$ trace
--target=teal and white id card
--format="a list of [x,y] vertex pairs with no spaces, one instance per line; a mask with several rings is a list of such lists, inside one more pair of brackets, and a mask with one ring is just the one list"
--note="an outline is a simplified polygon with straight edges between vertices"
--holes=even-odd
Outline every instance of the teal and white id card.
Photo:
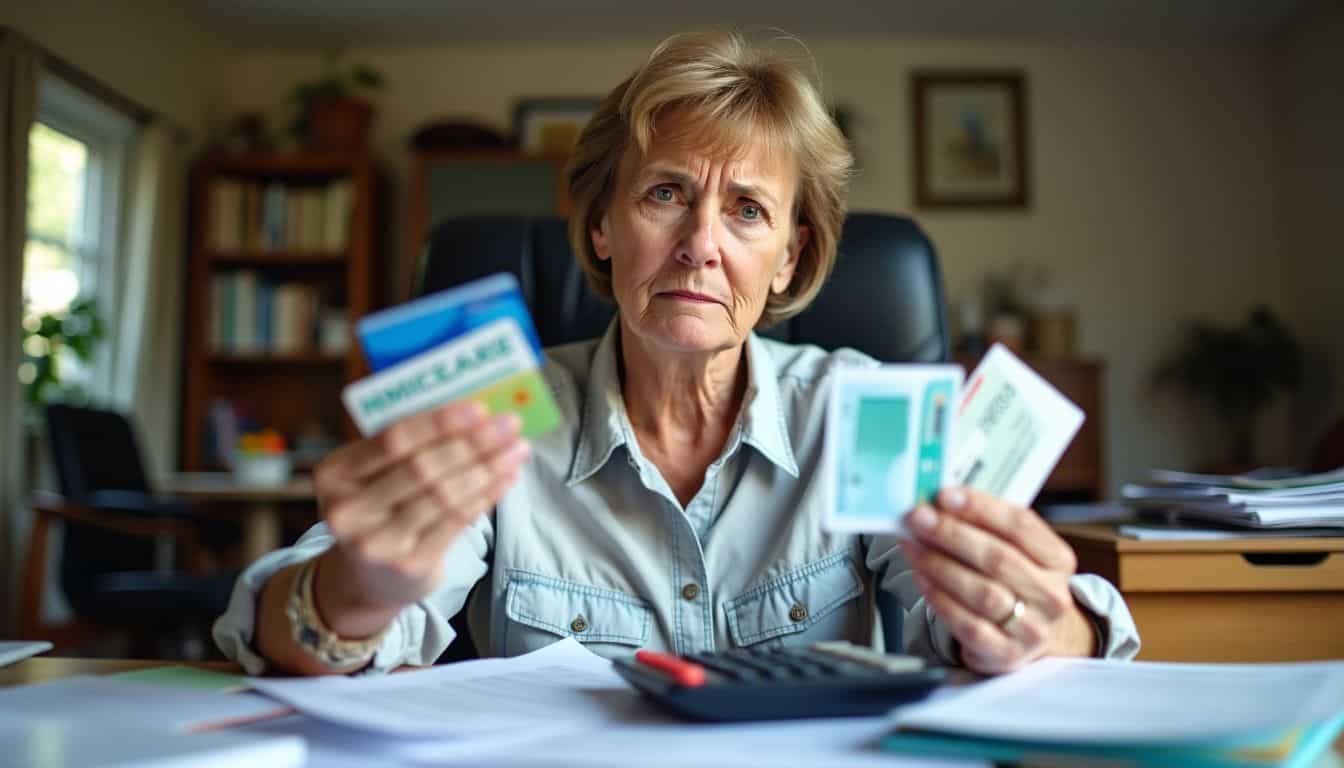
[[900,533],[904,516],[919,503],[932,500],[939,489],[950,483],[952,421],[963,377],[962,369],[955,365],[886,365],[875,368],[841,368],[835,372],[829,396],[823,460],[827,500],[824,525],[827,530],[838,532]]

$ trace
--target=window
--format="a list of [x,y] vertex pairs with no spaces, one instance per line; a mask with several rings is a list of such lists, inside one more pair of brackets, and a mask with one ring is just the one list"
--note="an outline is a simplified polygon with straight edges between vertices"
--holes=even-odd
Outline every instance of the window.
[[[57,77],[44,75],[40,84],[38,117],[29,134],[29,185],[23,286],[25,345],[20,378],[31,391],[35,385],[46,389],[41,400],[79,392],[95,398],[108,392],[110,380],[109,345],[106,339],[92,348],[93,355],[86,365],[67,345],[52,342],[50,332],[54,327],[73,333],[89,327],[93,315],[77,311],[88,299],[105,333],[116,326],[115,314],[120,286],[118,260],[120,248],[124,170],[135,129],[134,121]],[[45,316],[47,332],[39,333]]]

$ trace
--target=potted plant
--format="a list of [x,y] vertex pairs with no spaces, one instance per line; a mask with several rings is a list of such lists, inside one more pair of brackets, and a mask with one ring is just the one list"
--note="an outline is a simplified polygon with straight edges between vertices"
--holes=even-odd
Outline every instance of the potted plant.
[[358,97],[357,93],[378,91],[385,85],[382,75],[368,66],[360,65],[342,69],[334,55],[328,57],[324,74],[319,80],[297,84],[291,92],[291,99],[299,109],[290,130],[298,139],[314,149],[333,151],[357,151],[366,147],[369,127],[373,114],[373,106],[366,100]]
[[22,339],[23,359],[18,374],[24,390],[28,469],[27,485],[29,489],[36,487],[45,454],[43,443],[43,410],[46,404],[54,402],[87,403],[89,393],[79,384],[68,379],[63,368],[63,362],[69,362],[70,357],[85,365],[92,362],[98,342],[104,337],[104,328],[93,298],[77,298],[62,312],[35,312],[26,306],[22,323]]
[[1225,328],[1205,323],[1193,323],[1178,351],[1159,366],[1155,379],[1159,386],[1174,386],[1197,398],[1209,401],[1228,428],[1232,439],[1231,457],[1237,471],[1252,468],[1255,456],[1254,431],[1257,415],[1279,394],[1297,389],[1301,380],[1302,359],[1298,344],[1265,306],[1252,310],[1246,323],[1242,327]]

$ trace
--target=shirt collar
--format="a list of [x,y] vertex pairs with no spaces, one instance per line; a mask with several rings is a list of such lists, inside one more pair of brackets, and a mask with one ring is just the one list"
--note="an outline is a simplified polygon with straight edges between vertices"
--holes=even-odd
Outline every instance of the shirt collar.
[[[619,348],[619,316],[616,316],[599,342],[594,355],[582,414],[577,448],[567,482],[571,486],[588,478],[606,464],[615,450],[633,440],[621,391],[618,360]],[[729,450],[734,449],[738,440],[752,446],[766,458],[793,477],[798,477],[799,472],[788,434],[785,414],[780,397],[777,371],[766,345],[755,333],[751,333],[746,343],[748,379],[745,407],[736,432],[729,438]]]

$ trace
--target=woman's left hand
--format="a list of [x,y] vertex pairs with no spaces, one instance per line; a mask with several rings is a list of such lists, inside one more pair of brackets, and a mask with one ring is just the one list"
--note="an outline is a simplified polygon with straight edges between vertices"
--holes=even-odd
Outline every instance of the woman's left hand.
[[921,504],[904,519],[911,538],[902,543],[928,605],[938,614],[961,645],[962,660],[968,668],[987,675],[1012,671],[1044,655],[1094,656],[1096,640],[1091,621],[1076,603],[1069,588],[1069,579],[1076,571],[1076,558],[1071,548],[1034,512],[973,489],[953,488],[940,492],[936,508]]

